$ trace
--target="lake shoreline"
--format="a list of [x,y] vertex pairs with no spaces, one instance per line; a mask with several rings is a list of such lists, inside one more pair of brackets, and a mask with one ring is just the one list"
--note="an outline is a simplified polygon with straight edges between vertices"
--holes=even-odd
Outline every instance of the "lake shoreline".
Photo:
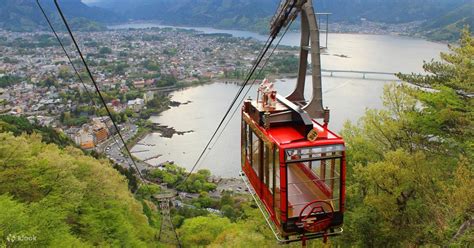
[[[122,23],[115,23],[106,26],[107,30],[136,29],[159,28],[170,28],[190,30],[194,30],[198,32],[205,32],[199,29],[212,29],[216,31],[210,33],[227,33],[226,31],[244,32],[257,34],[260,35],[265,36],[269,35],[265,32],[261,32],[254,30],[246,30],[229,27],[198,26],[188,25],[180,25],[166,24],[160,21],[156,20],[135,20],[126,22]],[[401,37],[413,39],[419,39],[429,41],[435,43],[446,45],[452,43],[451,41],[446,41],[434,40],[419,33],[390,32],[378,32],[374,33],[361,30],[362,31],[330,31],[329,34],[337,34],[360,35],[364,35],[377,36],[384,35],[397,37]],[[121,28],[121,26],[126,26],[129,25],[150,25],[146,27],[125,27]],[[289,30],[289,33],[299,33],[299,31],[295,30]],[[339,25],[341,23],[333,23]]]
[[[383,105],[381,98],[385,84],[396,81],[395,76],[377,75],[370,75],[370,72],[382,72],[423,73],[422,63],[439,57],[439,53],[448,50],[445,46],[418,39],[400,38],[391,36],[361,35],[332,35],[327,55],[322,56],[322,67],[329,69],[323,75],[323,104],[331,109],[331,119],[330,128],[337,133],[342,128],[344,121],[349,120],[355,122],[365,113],[366,109],[380,109]],[[194,132],[181,135],[174,135],[170,138],[166,138],[159,134],[148,135],[142,142],[156,145],[150,151],[136,154],[139,158],[147,158],[158,153],[164,154],[160,158],[148,161],[152,164],[156,165],[167,160],[173,160],[189,171],[211,135],[213,130],[227,108],[229,103],[244,81],[232,78],[215,78],[202,83],[180,83],[181,89],[171,92],[171,100],[182,103],[191,101],[191,103],[170,109],[151,119],[153,122],[173,128],[177,131],[186,131],[193,130]],[[199,168],[208,168],[213,175],[225,178],[238,178],[240,167],[240,122],[237,111],[217,144],[213,143],[211,148],[206,153]],[[266,76],[275,84],[275,88],[280,95],[290,94],[296,83],[296,73]],[[301,40],[298,34],[288,34],[285,42],[290,46],[297,46]],[[309,98],[311,94],[310,83],[312,77],[308,75],[306,92]],[[255,84],[254,90],[250,90],[250,97],[256,99]],[[232,33],[238,36],[248,34]],[[136,151],[144,147],[136,146]],[[354,72],[352,74],[342,72]],[[333,72],[333,77],[329,76]]]

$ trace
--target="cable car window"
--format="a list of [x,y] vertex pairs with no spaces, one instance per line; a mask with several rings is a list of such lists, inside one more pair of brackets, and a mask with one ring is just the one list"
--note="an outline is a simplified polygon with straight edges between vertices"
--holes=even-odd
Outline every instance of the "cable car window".
[[261,158],[262,160],[261,154],[262,156],[261,145],[262,141],[260,139],[256,134],[252,132],[252,137],[251,142],[252,140],[252,167],[259,178],[263,177],[262,176],[260,169],[261,167]]
[[321,159],[330,155],[328,154],[333,154],[330,156],[342,156],[342,152],[345,151],[345,147],[342,145],[328,145],[326,146],[312,147],[308,148],[298,149],[288,149],[286,152],[286,160],[287,162],[294,161],[302,161],[316,159]]
[[247,156],[247,148],[248,144],[247,139],[247,125],[243,120],[242,122],[242,126],[241,130],[242,130],[241,136],[241,140],[242,148],[241,146],[242,151],[245,151],[245,153],[242,157],[242,163],[244,163],[245,156]]
[[250,126],[246,125],[246,152],[247,160],[248,160],[250,164],[252,164],[251,153],[252,149],[251,151],[252,140],[251,138],[252,136],[252,132],[250,128]]
[[263,162],[263,174],[262,179],[265,185],[269,188],[271,188],[271,184],[269,183],[270,169],[270,163],[271,165],[273,161],[270,161],[270,153],[271,149],[265,144],[263,146],[264,161]]
[[[338,151],[321,153],[311,161],[307,152],[308,158],[303,161],[288,163],[287,169],[288,185],[288,217],[298,217],[305,205],[315,200],[323,200],[331,203],[335,211],[339,211],[340,203],[340,172],[342,164],[342,160]],[[301,160],[301,156],[306,155],[300,150],[293,150],[291,159],[296,161]]]
[[[277,164],[275,160],[277,159],[275,157],[279,155],[277,154],[275,154],[274,151],[271,150],[268,152],[273,153],[273,156],[270,158],[269,156],[269,160],[268,164],[269,166],[268,172],[269,176],[268,174],[269,181],[268,179],[268,186],[269,190],[273,195],[274,191],[274,185],[275,167],[279,168],[275,165]],[[271,160],[273,161],[270,161]]]
[[278,220],[279,221],[280,221],[281,215],[280,208],[281,204],[280,187],[280,181],[281,183],[280,176],[280,161],[279,157],[280,155],[279,150],[277,147],[275,150],[274,162],[275,161],[274,166],[275,164],[275,187],[274,200],[274,204],[275,214]]

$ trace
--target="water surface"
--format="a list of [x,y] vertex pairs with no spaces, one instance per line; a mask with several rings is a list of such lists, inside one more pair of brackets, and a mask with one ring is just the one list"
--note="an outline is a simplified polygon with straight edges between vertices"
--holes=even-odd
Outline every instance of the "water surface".
[[[194,131],[183,135],[175,135],[171,138],[165,138],[156,133],[146,136],[140,143],[153,144],[156,146],[135,146],[132,151],[150,150],[149,151],[136,153],[137,157],[144,159],[160,154],[159,158],[150,160],[150,164],[157,164],[168,160],[172,160],[188,169],[192,167],[199,155],[211,136],[238,89],[238,85],[232,84],[214,83],[185,89],[172,93],[172,100],[182,102],[192,101],[187,104],[172,108],[150,119],[154,122],[173,127],[178,131]],[[422,61],[439,58],[439,52],[447,50],[446,45],[411,38],[383,35],[341,34],[329,34],[328,47],[322,57],[322,67],[326,69],[353,70],[391,72],[422,72]],[[364,113],[367,108],[383,108],[381,98],[384,85],[394,81],[381,78],[377,80],[365,80],[361,78],[350,78],[346,77],[323,77],[323,104],[331,109],[330,128],[336,132],[340,131],[345,121],[357,121]],[[237,177],[240,170],[240,114],[238,111],[216,143],[212,144],[198,168],[209,168],[213,174],[226,177]],[[196,28],[191,28],[206,33],[229,33],[237,37],[249,37],[261,40],[266,40],[265,36],[247,31],[221,30],[210,28]],[[294,87],[296,79],[276,80],[276,88],[280,94],[287,95]],[[298,33],[288,33],[283,40],[282,44],[286,45],[297,46],[300,38]],[[119,28],[144,28],[154,26],[164,26],[153,24],[126,24]],[[249,91],[255,97],[255,87]],[[307,77],[307,82],[311,83],[311,77]],[[347,55],[345,59],[339,55]],[[311,90],[307,90],[307,98]]]

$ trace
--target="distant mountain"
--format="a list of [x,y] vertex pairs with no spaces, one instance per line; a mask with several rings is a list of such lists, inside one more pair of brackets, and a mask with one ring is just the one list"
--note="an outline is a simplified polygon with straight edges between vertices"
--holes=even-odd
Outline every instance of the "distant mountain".
[[405,23],[415,21],[431,20],[440,16],[452,10],[457,8],[465,3],[471,2],[473,0],[320,0],[313,0],[317,11],[329,12],[333,13],[332,18],[333,21],[339,21],[358,22],[362,18],[370,21],[386,23]]
[[[75,29],[90,30],[98,30],[105,29],[104,23],[124,22],[128,20],[150,20],[159,21],[164,24],[190,26],[209,26],[219,28],[238,29],[267,32],[269,19],[273,16],[280,1],[276,0],[82,0],[60,0],[61,5],[67,17],[71,19],[71,23],[75,25]],[[344,22],[356,24],[363,20],[393,24],[416,21],[425,22],[419,31],[430,38],[445,40],[455,39],[459,29],[466,24],[470,24],[473,29],[474,4],[472,0],[313,0],[316,12],[329,12],[333,13],[329,20],[336,22]],[[34,0],[0,0],[0,28],[25,31],[47,27],[35,3]],[[55,23],[61,23],[51,0],[41,0],[49,14]]]
[[474,32],[474,2],[470,2],[463,5],[433,20],[427,22],[421,27],[426,33],[425,35],[430,38],[436,40],[457,40],[459,37],[460,31],[464,26],[469,25],[471,32]]
[[[45,20],[36,4],[35,0],[0,0],[0,28],[16,31],[29,31],[48,28]],[[109,10],[107,10],[97,7],[91,7],[81,2],[81,0],[63,0],[59,2],[64,12],[65,16],[71,20],[71,25],[76,29],[94,31],[104,29],[103,23],[110,22],[116,22],[125,21],[125,19]],[[56,25],[60,30],[63,26],[52,0],[42,0],[41,2],[44,6],[45,10]]]
[[[274,13],[279,2],[272,0],[101,0],[93,3],[94,5],[114,11],[124,17],[129,19],[138,20],[158,20],[168,24],[176,25],[211,26],[215,27],[253,30],[258,29],[260,24]],[[263,24],[266,29],[267,22]]]
[[[112,10],[130,19],[154,19],[172,23],[187,25],[193,24],[197,25],[212,24],[216,26],[235,26],[239,27],[273,15],[280,0],[94,0],[91,4]],[[313,0],[316,12],[329,12],[333,13],[331,20],[336,21],[358,22],[362,18],[372,21],[390,23],[402,23],[420,20],[432,20],[473,0],[319,0]]]

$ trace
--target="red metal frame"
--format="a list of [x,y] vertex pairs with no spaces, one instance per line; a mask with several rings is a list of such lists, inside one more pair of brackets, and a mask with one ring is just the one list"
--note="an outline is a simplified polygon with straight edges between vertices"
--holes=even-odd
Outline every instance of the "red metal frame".
[[[246,156],[245,147],[245,143],[242,143],[242,168],[248,179],[258,196],[261,200],[274,223],[278,226],[283,235],[291,235],[295,233],[288,232],[284,226],[289,221],[288,214],[287,164],[285,154],[288,149],[323,146],[328,145],[344,145],[344,141],[341,137],[327,129],[313,120],[314,127],[322,137],[328,137],[309,141],[304,137],[294,128],[290,126],[272,127],[265,129],[259,125],[244,112],[242,112],[243,121],[258,137],[264,141],[264,145],[271,144],[275,148],[270,151],[274,152],[277,147],[280,153],[274,156],[279,156],[279,166],[275,165],[275,170],[280,169],[280,182],[277,182],[273,172],[274,183],[280,183],[280,216],[276,216],[273,195],[265,184],[263,183],[255,172]],[[344,211],[345,195],[345,172],[346,174],[345,152],[342,152],[340,174],[340,192],[339,213],[341,213],[341,225],[342,223],[342,215]],[[242,142],[246,142],[247,137],[243,137]],[[277,194],[276,190],[275,188],[273,194]],[[245,131],[245,135],[248,136],[247,131]],[[306,169],[302,170],[307,173]]]

